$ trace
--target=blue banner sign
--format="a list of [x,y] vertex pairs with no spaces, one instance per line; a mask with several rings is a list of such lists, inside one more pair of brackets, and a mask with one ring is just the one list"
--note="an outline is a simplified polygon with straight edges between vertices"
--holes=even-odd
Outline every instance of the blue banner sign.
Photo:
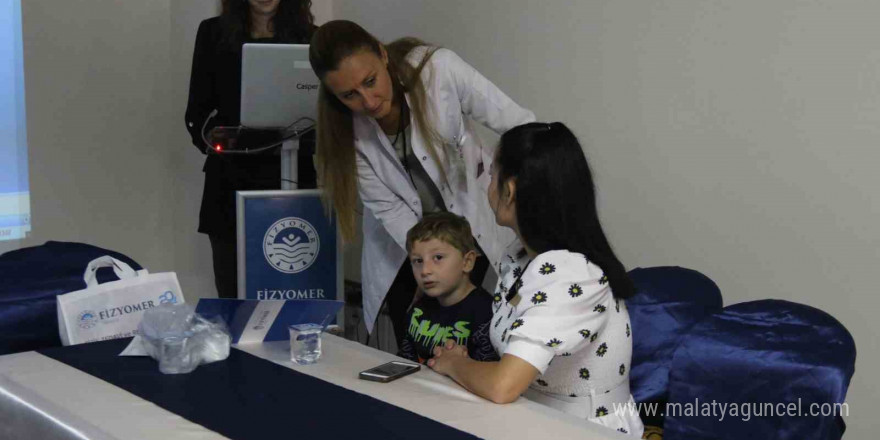
[[341,244],[335,219],[331,220],[326,215],[320,199],[321,190],[285,190],[281,191],[246,191],[237,193],[238,235],[238,297],[242,299],[271,300],[343,300],[341,256]]

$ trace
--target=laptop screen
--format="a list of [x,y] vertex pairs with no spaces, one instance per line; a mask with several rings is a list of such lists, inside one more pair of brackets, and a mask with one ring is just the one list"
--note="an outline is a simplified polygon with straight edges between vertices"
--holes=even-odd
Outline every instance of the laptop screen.
[[311,68],[308,57],[309,46],[296,44],[276,44],[248,43],[243,46],[241,101],[241,125],[253,128],[286,128],[307,118],[312,120],[316,118],[318,93],[320,82]]

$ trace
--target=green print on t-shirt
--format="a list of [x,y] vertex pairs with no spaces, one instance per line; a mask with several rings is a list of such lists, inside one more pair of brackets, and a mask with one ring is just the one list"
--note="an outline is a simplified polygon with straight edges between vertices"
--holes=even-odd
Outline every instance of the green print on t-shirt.
[[471,332],[468,328],[470,321],[457,321],[451,326],[445,326],[441,327],[439,323],[432,324],[429,319],[421,320],[417,319],[424,314],[424,311],[415,306],[412,313],[410,325],[408,331],[411,337],[418,343],[424,343],[431,340],[431,346],[436,346],[443,343],[449,338],[454,337],[458,345],[466,345]]

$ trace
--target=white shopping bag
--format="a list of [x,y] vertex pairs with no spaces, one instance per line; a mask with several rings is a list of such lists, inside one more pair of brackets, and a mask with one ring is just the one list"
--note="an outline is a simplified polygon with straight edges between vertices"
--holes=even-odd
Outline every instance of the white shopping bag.
[[[125,263],[109,256],[104,256],[91,261],[85,270],[84,279],[87,285],[85,289],[57,296],[57,311],[60,335],[63,345],[72,345],[89,342],[135,336],[144,311],[164,303],[185,303],[175,272],[149,274],[147,270],[135,271]],[[96,279],[96,270],[102,267],[112,267],[120,280],[99,284]]]

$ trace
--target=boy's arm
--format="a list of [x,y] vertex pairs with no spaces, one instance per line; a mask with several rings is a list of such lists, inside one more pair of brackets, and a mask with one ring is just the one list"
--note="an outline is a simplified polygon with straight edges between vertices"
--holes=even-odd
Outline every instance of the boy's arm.
[[[404,338],[400,341],[400,345],[398,351],[398,356],[405,358],[411,361],[418,362],[419,360],[417,349],[414,341],[408,330],[406,330]],[[407,324],[413,320],[413,305],[411,304],[407,312]],[[419,314],[421,314],[421,310],[419,310]]]
[[411,361],[418,362],[418,357],[414,343],[411,338],[411,336],[407,333],[405,337],[401,341],[401,343],[398,352],[398,356],[407,359]]
[[474,360],[483,362],[494,361],[499,361],[500,359],[491,342],[489,334],[490,326],[490,322],[488,321],[477,327],[468,342],[468,355]]

